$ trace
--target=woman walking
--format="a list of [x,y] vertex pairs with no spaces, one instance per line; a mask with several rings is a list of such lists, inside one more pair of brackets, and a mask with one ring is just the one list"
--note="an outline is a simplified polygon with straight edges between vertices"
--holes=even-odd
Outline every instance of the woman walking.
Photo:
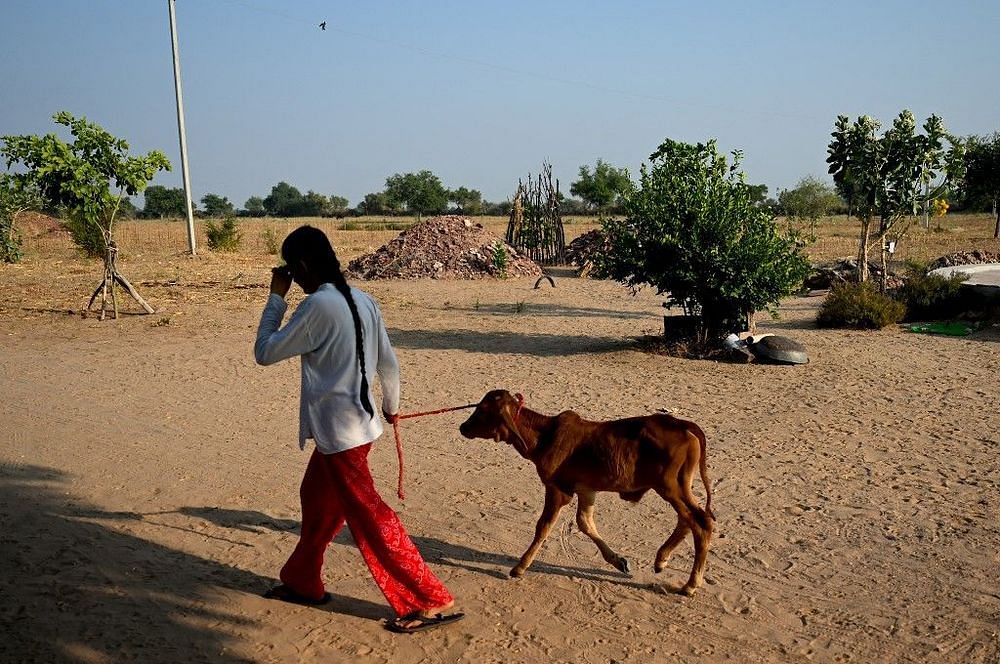
[[[280,250],[287,267],[273,269],[269,296],[261,318],[254,349],[256,361],[263,366],[301,355],[300,448],[311,438],[315,446],[300,487],[302,518],[300,541],[280,572],[281,584],[265,593],[265,597],[314,606],[329,601],[321,576],[326,547],[346,522],[375,580],[397,616],[385,626],[396,632],[414,632],[454,622],[464,617],[462,613],[444,614],[455,604],[452,596],[426,565],[394,511],[379,497],[366,461],[373,441],[382,434],[383,426],[372,405],[369,377],[377,372],[383,390],[382,413],[391,424],[397,418],[399,406],[399,367],[376,302],[367,294],[347,284],[332,246],[323,231],[304,225],[288,235]],[[284,297],[294,280],[307,295],[283,328],[279,329],[287,307]]]

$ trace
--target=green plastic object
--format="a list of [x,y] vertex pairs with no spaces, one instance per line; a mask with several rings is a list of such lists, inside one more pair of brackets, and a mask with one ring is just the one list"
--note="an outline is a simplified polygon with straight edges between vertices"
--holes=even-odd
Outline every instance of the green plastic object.
[[917,333],[930,334],[937,334],[951,336],[966,336],[972,333],[975,329],[972,325],[961,322],[931,322],[927,323],[913,324],[909,326],[909,331]]

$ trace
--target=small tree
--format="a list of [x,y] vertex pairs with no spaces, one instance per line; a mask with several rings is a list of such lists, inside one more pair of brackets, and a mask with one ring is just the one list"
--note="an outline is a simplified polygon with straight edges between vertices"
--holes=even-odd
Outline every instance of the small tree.
[[242,234],[239,229],[234,215],[231,213],[226,215],[222,221],[217,223],[213,220],[209,220],[205,226],[208,247],[214,251],[233,252],[239,249],[242,239]]
[[418,218],[424,214],[441,212],[445,210],[448,200],[448,193],[440,179],[429,170],[423,170],[416,173],[396,174],[386,179],[385,194],[387,203],[392,207],[398,208],[404,206],[409,213],[417,214]]
[[801,179],[793,189],[781,191],[778,197],[778,203],[781,209],[789,219],[807,221],[813,232],[819,218],[827,216],[843,206],[843,202],[837,193],[834,187],[812,176],[808,176]]
[[777,305],[780,298],[798,290],[810,267],[794,235],[781,233],[769,208],[756,205],[754,191],[738,170],[741,154],[735,152],[732,166],[717,152],[715,142],[693,145],[667,139],[650,158],[650,166],[642,165],[639,188],[624,200],[624,219],[606,219],[602,225],[611,249],[602,258],[602,267],[610,276],[636,290],[647,284],[661,293],[669,293],[668,305],[681,305],[686,313],[698,316],[700,320],[699,343],[717,342],[726,333],[744,329],[759,309]]
[[17,216],[23,212],[41,207],[42,200],[36,187],[26,178],[8,173],[0,173],[0,262],[7,263],[18,263],[22,257],[22,237],[16,225]]
[[129,143],[113,136],[99,126],[65,112],[58,112],[53,117],[56,123],[68,127],[75,140],[68,144],[54,134],[41,135],[3,136],[3,147],[0,151],[9,166],[16,163],[26,168],[25,179],[34,185],[48,202],[66,207],[72,221],[81,227],[97,229],[103,243],[104,278],[89,300],[88,309],[93,305],[98,293],[102,294],[100,318],[103,320],[110,296],[115,318],[118,311],[115,284],[121,285],[149,314],[155,312],[117,270],[117,245],[114,238],[115,220],[124,199],[142,192],[158,171],[170,169],[169,161],[158,151],[152,151],[145,156],[133,157],[128,155]]
[[829,170],[840,193],[861,223],[858,255],[859,281],[867,281],[869,250],[873,223],[877,221],[874,241],[880,245],[883,291],[887,284],[888,240],[898,241],[909,225],[905,220],[917,213],[923,203],[938,197],[951,183],[960,179],[964,166],[962,144],[947,133],[940,118],[934,114],[924,122],[924,135],[915,134],[916,124],[911,111],[903,110],[883,135],[879,136],[880,123],[869,116],[862,116],[852,125],[847,116],[838,116],[828,149]]
[[570,191],[571,195],[579,197],[587,204],[589,208],[599,213],[603,213],[613,206],[620,204],[626,194],[632,190],[633,184],[626,168],[617,168],[599,158],[592,173],[589,166],[585,165],[579,168],[579,179],[571,184]]
[[995,220],[994,238],[1000,237],[1000,180],[1000,132],[996,132],[991,136],[985,137],[969,136],[965,159],[966,169],[964,191],[967,200],[975,205],[991,205]]

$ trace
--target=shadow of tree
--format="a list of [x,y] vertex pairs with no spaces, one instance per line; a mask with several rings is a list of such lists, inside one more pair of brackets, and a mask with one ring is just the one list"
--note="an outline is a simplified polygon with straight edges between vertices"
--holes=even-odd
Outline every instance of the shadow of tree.
[[643,312],[587,307],[573,307],[548,303],[528,303],[510,304],[497,303],[463,308],[458,310],[494,316],[510,316],[514,315],[558,317],[563,318],[582,318],[601,317],[619,319],[648,319],[654,322],[660,321],[657,315]]
[[[71,477],[60,471],[39,466],[0,463],[0,558],[5,562],[0,568],[0,624],[4,624],[4,635],[0,642],[0,661],[112,661],[136,659],[159,661],[247,661],[234,653],[235,636],[259,625],[255,618],[220,607],[220,592],[233,591],[260,594],[274,583],[273,579],[148,541],[128,533],[124,520],[146,520],[145,516],[129,512],[106,512],[80,503],[66,493]],[[387,617],[387,607],[337,595],[324,609],[363,618]],[[280,520],[254,521],[251,512],[231,517],[245,526],[283,527],[288,524]]]
[[479,352],[519,354],[546,357],[566,356],[579,354],[604,353],[622,350],[629,345],[621,338],[597,337],[585,335],[530,333],[470,330],[414,330],[392,329],[389,334],[394,346],[398,348],[435,350],[450,349]]

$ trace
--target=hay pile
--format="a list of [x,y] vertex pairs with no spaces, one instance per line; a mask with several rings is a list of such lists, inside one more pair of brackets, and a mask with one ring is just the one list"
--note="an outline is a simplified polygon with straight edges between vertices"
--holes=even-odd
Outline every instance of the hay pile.
[[500,238],[464,216],[450,215],[431,218],[410,228],[373,253],[359,257],[349,263],[348,274],[353,277],[367,280],[432,278],[437,279],[472,279],[495,277],[539,276],[543,273],[536,263],[520,254]]

